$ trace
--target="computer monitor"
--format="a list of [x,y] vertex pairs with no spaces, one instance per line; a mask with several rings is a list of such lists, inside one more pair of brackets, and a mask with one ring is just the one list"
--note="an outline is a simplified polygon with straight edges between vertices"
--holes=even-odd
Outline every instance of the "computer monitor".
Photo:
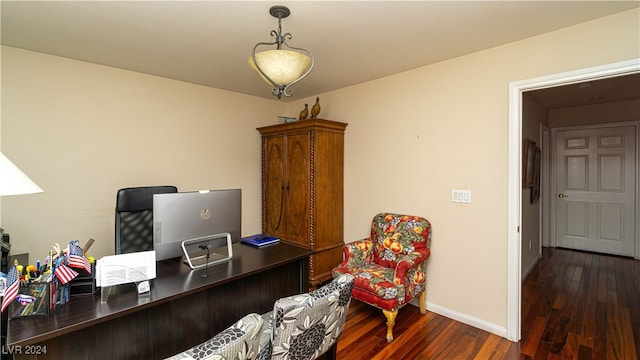
[[183,251],[181,245],[183,241],[199,238],[222,233],[230,233],[233,243],[241,241],[241,189],[226,189],[224,190],[212,190],[193,192],[184,192],[164,194],[154,194],[153,199],[154,246],[157,261],[183,256]]

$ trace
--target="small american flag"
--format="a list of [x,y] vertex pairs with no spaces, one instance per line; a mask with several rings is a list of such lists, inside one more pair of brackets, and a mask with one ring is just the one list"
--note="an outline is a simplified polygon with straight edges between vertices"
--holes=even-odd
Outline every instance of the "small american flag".
[[73,279],[80,274],[77,273],[77,272],[67,266],[63,264],[59,264],[56,268],[54,272],[60,283],[64,285],[65,284]]
[[69,245],[69,266],[71,267],[84,269],[87,273],[91,274],[91,268],[89,260],[85,257],[82,248],[73,240]]
[[9,271],[7,277],[7,287],[5,290],[0,312],[3,312],[8,305],[15,299],[18,293],[20,281],[18,281],[17,275],[17,271],[14,265]]

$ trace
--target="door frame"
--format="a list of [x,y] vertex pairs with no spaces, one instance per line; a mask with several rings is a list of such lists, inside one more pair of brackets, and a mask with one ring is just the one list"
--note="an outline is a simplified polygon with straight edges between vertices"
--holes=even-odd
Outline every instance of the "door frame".
[[507,261],[507,326],[506,331],[507,339],[516,342],[521,339],[521,240],[522,208],[521,200],[522,168],[522,92],[592,80],[623,75],[640,72],[640,58],[635,59],[535,78],[511,82],[509,84],[509,146],[508,183],[508,225],[507,232],[508,236]]
[[551,172],[551,136],[551,128],[544,124],[540,124],[541,130],[542,153],[541,166],[542,173],[541,178],[541,209],[540,226],[539,257],[542,258],[542,247],[544,246],[548,247],[551,243],[551,223],[550,218],[551,210],[551,181],[552,177]]

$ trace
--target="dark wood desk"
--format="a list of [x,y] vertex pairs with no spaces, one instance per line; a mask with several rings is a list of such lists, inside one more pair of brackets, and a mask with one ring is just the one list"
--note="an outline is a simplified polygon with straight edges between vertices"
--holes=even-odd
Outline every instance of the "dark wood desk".
[[177,259],[157,262],[157,278],[151,280],[151,296],[139,298],[134,284],[122,284],[113,289],[107,303],[101,303],[99,294],[74,297],[51,316],[14,319],[9,321],[7,347],[17,358],[36,358],[25,352],[40,354],[37,358],[46,359],[80,358],[89,359],[160,359],[187,349],[208,339],[245,315],[253,312],[261,314],[270,311],[278,298],[308,291],[309,287],[308,278],[310,250],[285,243],[278,243],[258,249],[242,244],[233,244],[234,256],[230,261],[210,266],[207,271],[208,277],[201,277],[204,269],[192,270]]

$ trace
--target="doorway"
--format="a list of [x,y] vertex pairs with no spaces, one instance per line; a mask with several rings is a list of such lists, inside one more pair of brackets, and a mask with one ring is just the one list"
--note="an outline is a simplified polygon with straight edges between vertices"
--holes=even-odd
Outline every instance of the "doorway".
[[628,61],[538,78],[509,83],[509,164],[508,229],[507,309],[507,338],[512,341],[519,341],[521,337],[520,327],[521,301],[521,254],[522,194],[522,124],[522,92],[586,81],[635,73],[640,72],[640,58]]

